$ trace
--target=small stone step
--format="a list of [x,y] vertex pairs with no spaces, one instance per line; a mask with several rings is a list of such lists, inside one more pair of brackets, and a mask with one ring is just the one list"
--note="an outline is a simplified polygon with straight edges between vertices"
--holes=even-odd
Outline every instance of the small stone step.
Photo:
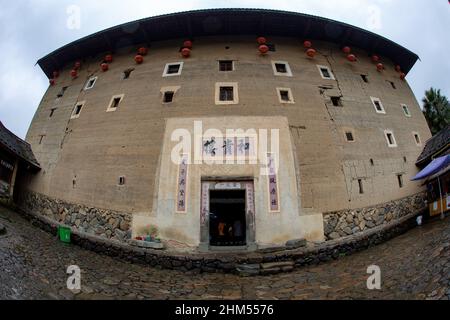
[[281,262],[265,263],[261,264],[261,268],[264,270],[267,269],[271,269],[278,268],[281,270],[282,268],[289,267],[294,267],[294,261],[284,261],[286,262]]

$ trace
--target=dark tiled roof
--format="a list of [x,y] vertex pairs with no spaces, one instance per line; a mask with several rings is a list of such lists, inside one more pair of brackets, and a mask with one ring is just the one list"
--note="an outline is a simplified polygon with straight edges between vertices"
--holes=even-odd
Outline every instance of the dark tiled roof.
[[5,127],[0,120],[0,144],[4,146],[6,149],[31,165],[36,169],[40,169],[40,166],[33,153],[30,144],[15,135]]
[[421,165],[432,160],[430,158],[438,152],[445,149],[448,149],[450,144],[450,124],[444,129],[442,130],[430,139],[428,140],[424,149],[422,153],[417,160],[416,164]]
[[305,39],[329,41],[341,45],[354,46],[390,59],[401,66],[403,72],[408,73],[419,58],[416,54],[396,43],[381,36],[360,28],[340,22],[320,17],[305,14],[275,10],[253,9],[209,9],[176,13],[142,19],[113,27],[93,34],[66,45],[40,59],[38,63],[49,79],[55,70],[59,70],[78,59],[82,59],[102,53],[111,52],[124,47],[142,45],[157,41],[173,39],[193,39],[204,36],[251,35],[277,36],[294,37],[301,41]]

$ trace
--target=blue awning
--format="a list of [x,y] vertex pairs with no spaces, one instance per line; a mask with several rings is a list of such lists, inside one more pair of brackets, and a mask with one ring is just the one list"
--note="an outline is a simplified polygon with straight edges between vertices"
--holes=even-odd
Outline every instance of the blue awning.
[[441,157],[434,160],[426,167],[414,177],[411,181],[415,181],[424,179],[433,175],[439,172],[444,169],[448,166],[450,165],[450,155],[446,155],[446,156]]

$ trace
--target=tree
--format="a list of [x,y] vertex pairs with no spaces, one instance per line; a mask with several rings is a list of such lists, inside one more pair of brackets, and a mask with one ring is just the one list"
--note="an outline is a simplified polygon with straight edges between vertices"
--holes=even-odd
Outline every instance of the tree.
[[431,88],[425,92],[425,96],[422,101],[423,101],[423,112],[432,133],[434,135],[445,128],[450,124],[450,103],[446,96],[442,95],[439,88],[438,90]]

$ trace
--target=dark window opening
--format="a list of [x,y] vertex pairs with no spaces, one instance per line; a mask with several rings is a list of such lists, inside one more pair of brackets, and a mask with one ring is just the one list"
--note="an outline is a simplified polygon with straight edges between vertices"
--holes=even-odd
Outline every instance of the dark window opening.
[[117,183],[121,186],[125,185],[126,181],[125,177],[124,176],[120,176],[122,177],[119,177],[119,183]]
[[81,105],[76,105],[74,115],[79,115],[81,112],[83,105],[79,104]]
[[225,72],[232,71],[233,71],[233,61],[229,60],[219,61],[219,71]]
[[275,64],[276,70],[279,73],[287,73],[287,68],[286,64],[277,63]]
[[215,246],[243,246],[247,245],[246,238],[246,194],[245,190],[210,190],[210,245]]
[[121,98],[119,97],[115,98],[114,98],[112,103],[111,108],[114,109],[118,107],[121,101]]
[[358,179],[359,193],[360,194],[364,194],[363,182],[362,179]]
[[418,134],[414,134],[414,137],[417,144],[418,144],[422,143],[420,142],[420,138]]
[[87,84],[86,88],[89,89],[93,87],[96,81],[96,79],[94,78],[92,79],[90,79]]
[[370,162],[371,166],[374,166],[374,160],[372,159],[370,159]]
[[42,144],[43,142],[43,138],[44,140],[45,135],[40,135],[39,140],[39,144]]
[[406,164],[407,160],[406,156],[403,157],[403,158],[403,159]]
[[383,111],[383,107],[382,109],[381,105],[379,101],[374,101],[374,104],[376,108],[376,110],[381,111]]
[[165,92],[164,95],[163,102],[165,103],[169,103],[173,102],[174,94],[174,92],[172,91],[167,91],[169,92]]
[[403,175],[399,174],[401,175],[397,175],[398,180],[399,188],[403,188],[404,184],[403,179]]
[[280,96],[282,101],[289,102],[291,101],[289,93],[289,91],[285,90],[281,90],[280,92]]
[[331,76],[330,71],[326,68],[320,68],[322,74],[324,78],[331,78]]
[[336,97],[330,97],[332,102],[333,106],[340,107],[342,107],[342,102],[341,97],[334,96]]
[[409,110],[407,106],[403,106],[403,110],[405,114],[405,115],[409,116],[410,114]]
[[180,68],[180,64],[176,64],[172,65],[169,65],[167,70],[167,74],[175,74],[179,73]]
[[391,133],[387,133],[387,136],[386,134],[389,144],[390,145],[394,145],[393,135]]
[[234,88],[232,87],[220,87],[220,101],[234,101]]
[[368,80],[368,76],[363,74],[361,74],[361,77],[364,82],[366,83],[370,82]]
[[352,132],[346,132],[345,135],[346,133],[346,137],[347,141],[352,142],[354,141],[354,137]]
[[393,89],[396,89],[396,86],[394,82],[390,81],[388,81]]
[[64,94],[68,87],[66,86],[67,87],[63,87],[61,90],[57,95],[58,98],[60,98],[64,96]]
[[128,69],[123,72],[123,77],[124,81],[126,79],[130,79],[128,78],[132,75],[131,74],[134,70],[134,68],[130,69]]
[[50,112],[49,118],[53,117],[54,113],[56,109],[57,108],[52,108]]

